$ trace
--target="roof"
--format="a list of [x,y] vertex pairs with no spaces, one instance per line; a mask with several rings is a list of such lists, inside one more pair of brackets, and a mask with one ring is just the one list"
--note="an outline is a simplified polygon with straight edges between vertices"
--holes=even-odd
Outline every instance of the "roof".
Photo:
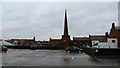
[[52,39],[49,41],[61,41],[61,39]]
[[43,43],[49,43],[49,41],[38,41],[36,42]]
[[22,44],[25,42],[34,42],[36,40],[30,39],[12,39],[10,40],[11,42],[18,41]]
[[90,38],[88,37],[73,37],[73,40],[90,40]]
[[116,28],[119,33],[120,31],[120,26],[116,26],[115,28]]
[[35,43],[35,40],[33,39],[10,39],[9,42],[14,43],[15,41],[19,43],[19,45],[26,45],[30,44]]
[[106,38],[106,36],[104,35],[90,35],[90,39],[93,40],[105,40]]
[[16,41],[24,40],[27,41],[25,40],[29,41],[33,41],[33,39],[10,39]]

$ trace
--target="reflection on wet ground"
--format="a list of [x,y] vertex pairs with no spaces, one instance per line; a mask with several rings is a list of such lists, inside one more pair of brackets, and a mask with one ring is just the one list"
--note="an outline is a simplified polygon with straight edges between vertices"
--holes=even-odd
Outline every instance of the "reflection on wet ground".
[[13,49],[9,49],[8,53],[3,53],[2,56],[3,56],[2,59],[2,65],[5,66],[119,66],[119,60],[117,59],[101,59],[93,58],[84,53],[67,53],[63,50],[28,50],[30,49],[26,50],[25,49],[23,50]]

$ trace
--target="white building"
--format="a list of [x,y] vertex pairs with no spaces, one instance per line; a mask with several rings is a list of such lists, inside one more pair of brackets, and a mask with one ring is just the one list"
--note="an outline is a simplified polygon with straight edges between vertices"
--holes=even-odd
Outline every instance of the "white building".
[[16,46],[15,45],[5,41],[0,41],[0,45],[12,46]]
[[118,38],[107,38],[107,41],[101,42],[97,40],[92,40],[92,47],[101,48],[118,48],[117,39]]

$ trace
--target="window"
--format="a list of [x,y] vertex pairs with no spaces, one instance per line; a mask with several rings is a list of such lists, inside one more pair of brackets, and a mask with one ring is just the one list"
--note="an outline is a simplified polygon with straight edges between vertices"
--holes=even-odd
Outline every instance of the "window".
[[112,43],[115,43],[115,40],[112,40]]

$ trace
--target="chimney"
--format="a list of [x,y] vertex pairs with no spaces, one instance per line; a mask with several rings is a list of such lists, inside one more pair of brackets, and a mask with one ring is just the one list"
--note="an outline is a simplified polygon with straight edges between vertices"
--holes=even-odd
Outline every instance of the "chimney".
[[115,23],[112,23],[112,27],[115,27]]
[[34,42],[35,41],[35,37],[33,37]]
[[91,37],[90,33],[89,36],[90,37]]
[[106,31],[105,36],[108,37],[108,32],[107,33]]
[[50,37],[49,41],[51,41],[52,38]]

